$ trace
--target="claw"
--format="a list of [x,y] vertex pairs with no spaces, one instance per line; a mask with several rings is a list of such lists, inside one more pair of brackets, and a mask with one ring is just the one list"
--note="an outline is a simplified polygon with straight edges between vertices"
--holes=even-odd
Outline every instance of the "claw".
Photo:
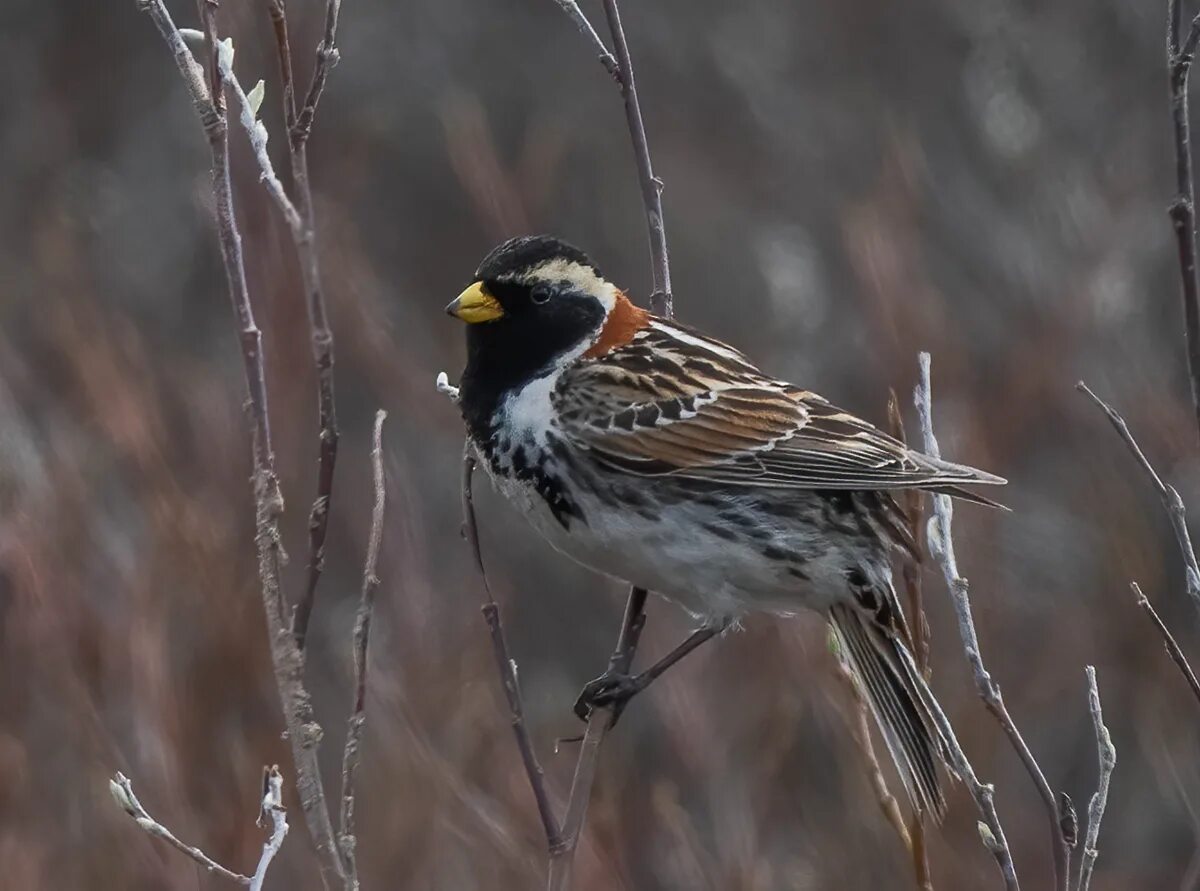
[[613,713],[612,726],[616,722],[628,701],[644,689],[647,683],[642,677],[615,672],[606,672],[585,685],[574,705],[574,712],[579,719],[587,722],[596,708],[612,707]]

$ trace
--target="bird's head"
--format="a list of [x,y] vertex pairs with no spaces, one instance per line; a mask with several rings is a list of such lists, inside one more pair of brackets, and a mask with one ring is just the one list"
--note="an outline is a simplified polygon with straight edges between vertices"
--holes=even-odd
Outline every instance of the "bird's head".
[[579,249],[550,236],[523,236],[504,242],[485,257],[475,273],[474,282],[446,307],[447,313],[467,323],[468,372],[490,375],[489,386],[501,389],[516,385],[588,354],[595,355],[628,340],[646,321],[649,315],[629,302],[616,286],[605,279],[592,261]]

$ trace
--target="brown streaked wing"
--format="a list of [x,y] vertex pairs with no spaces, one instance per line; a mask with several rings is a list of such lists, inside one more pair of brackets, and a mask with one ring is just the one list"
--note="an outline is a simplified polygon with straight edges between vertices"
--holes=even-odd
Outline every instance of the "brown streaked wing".
[[870,424],[834,406],[817,395],[763,375],[736,350],[693,331],[657,318],[625,346],[566,371],[555,392],[556,404],[566,434],[602,464],[646,477],[668,474],[737,486],[803,489],[848,489],[947,488],[964,484],[1002,484],[998,477],[915,453]]

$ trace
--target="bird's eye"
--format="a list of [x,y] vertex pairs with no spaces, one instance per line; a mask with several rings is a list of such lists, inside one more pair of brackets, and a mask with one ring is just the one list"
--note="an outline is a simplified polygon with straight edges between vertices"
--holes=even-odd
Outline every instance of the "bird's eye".
[[535,285],[530,292],[530,298],[532,302],[537,305],[542,305],[549,301],[551,295],[551,291],[549,287],[545,285]]

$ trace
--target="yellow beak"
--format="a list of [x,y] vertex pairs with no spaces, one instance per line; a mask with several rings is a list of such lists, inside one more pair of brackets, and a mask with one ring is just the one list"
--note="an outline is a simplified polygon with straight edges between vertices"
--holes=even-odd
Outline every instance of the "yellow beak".
[[446,312],[469,324],[479,323],[494,320],[502,317],[505,313],[497,300],[485,291],[482,282],[475,282],[461,293],[458,297],[446,307]]

